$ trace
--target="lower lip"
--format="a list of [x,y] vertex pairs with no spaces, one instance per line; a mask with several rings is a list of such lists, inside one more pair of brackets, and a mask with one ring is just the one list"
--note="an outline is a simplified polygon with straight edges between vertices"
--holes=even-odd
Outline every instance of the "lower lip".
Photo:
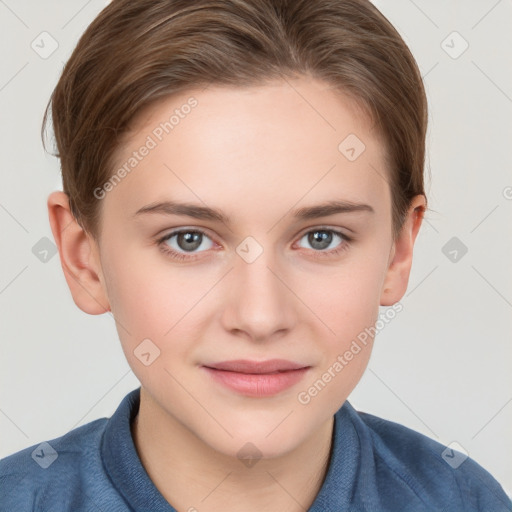
[[250,374],[233,372],[215,369],[207,367],[201,367],[209,373],[214,380],[235,391],[245,396],[258,397],[263,397],[275,395],[295,385],[302,379],[309,368],[308,367],[295,370],[269,374]]

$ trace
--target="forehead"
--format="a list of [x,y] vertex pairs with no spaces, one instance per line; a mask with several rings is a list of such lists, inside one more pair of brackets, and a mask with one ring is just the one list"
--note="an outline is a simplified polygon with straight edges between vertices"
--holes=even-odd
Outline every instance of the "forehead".
[[112,199],[133,200],[133,207],[179,195],[182,200],[199,199],[223,206],[227,196],[253,198],[262,202],[280,200],[290,206],[306,195],[311,200],[337,188],[342,198],[353,202],[376,200],[386,184],[385,149],[365,112],[351,99],[322,81],[304,77],[296,80],[281,80],[259,86],[240,88],[212,85],[206,88],[187,91],[159,101],[138,115],[132,124],[132,130],[116,156],[116,170],[133,159],[133,152],[145,146],[151,147],[135,164],[123,181],[110,195]]
[[[306,76],[270,81],[263,85],[244,87],[236,87],[214,84],[201,88],[178,93],[158,101],[142,111],[131,122],[132,129],[127,138],[127,146],[149,133],[154,133],[156,138],[171,134],[174,139],[184,143],[188,131],[194,129],[194,135],[203,136],[199,142],[203,145],[226,141],[242,142],[244,138],[257,136],[260,146],[266,142],[286,148],[290,143],[295,151],[301,151],[296,142],[310,142],[316,148],[319,137],[326,142],[318,150],[330,148],[350,132],[358,134],[361,138],[378,138],[379,134],[373,128],[373,122],[360,103],[323,81]],[[173,126],[166,132],[161,124],[169,123]],[[282,130],[279,140],[275,140],[274,135],[277,130]],[[311,152],[309,143],[302,151]]]

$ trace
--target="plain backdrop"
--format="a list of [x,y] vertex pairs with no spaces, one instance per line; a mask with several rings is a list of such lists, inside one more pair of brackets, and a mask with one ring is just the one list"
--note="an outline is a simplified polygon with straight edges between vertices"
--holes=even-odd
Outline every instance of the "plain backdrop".
[[[512,259],[512,66],[512,2],[508,0],[449,1],[443,0],[380,0],[374,2],[396,27],[415,55],[425,81],[430,109],[427,155],[427,188],[430,209],[418,238],[408,291],[401,302],[405,309],[379,333],[367,372],[349,399],[356,408],[408,426],[446,445],[456,442],[501,483],[510,496],[512,489],[512,273],[509,266]],[[89,316],[75,307],[64,278],[58,256],[52,253],[53,243],[45,202],[50,191],[61,188],[59,160],[44,153],[39,135],[44,107],[78,38],[107,2],[98,0],[1,0],[0,5],[0,184],[1,267],[0,273],[0,457],[56,437],[97,418],[110,416],[126,393],[139,386],[124,357],[111,315]]]

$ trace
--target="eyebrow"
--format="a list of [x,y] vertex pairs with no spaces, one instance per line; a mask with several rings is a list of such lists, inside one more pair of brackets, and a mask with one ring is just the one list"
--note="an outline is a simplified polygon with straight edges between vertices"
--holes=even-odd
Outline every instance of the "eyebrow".
[[[204,206],[173,201],[164,201],[147,205],[139,209],[134,215],[151,214],[178,215],[188,216],[196,219],[216,221],[227,224],[231,223],[231,219],[219,210]],[[340,213],[351,213],[364,211],[374,213],[374,209],[370,205],[361,203],[356,203],[348,201],[331,201],[314,206],[302,207],[291,212],[293,217],[299,220],[308,220],[332,215]]]

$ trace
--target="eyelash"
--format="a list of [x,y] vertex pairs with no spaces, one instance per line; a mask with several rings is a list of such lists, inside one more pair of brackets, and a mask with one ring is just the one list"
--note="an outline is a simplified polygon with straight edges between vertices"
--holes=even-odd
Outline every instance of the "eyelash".
[[[200,253],[185,253],[177,252],[164,243],[173,237],[182,233],[196,233],[211,239],[206,232],[199,229],[194,229],[182,229],[174,231],[157,240],[157,243],[162,252],[173,259],[182,261],[186,260],[190,261],[194,261],[198,258]],[[337,248],[328,251],[324,250],[312,250],[315,254],[315,258],[321,259],[338,256],[343,252],[347,250],[350,244],[353,240],[352,238],[336,230],[324,227],[320,227],[305,232],[300,236],[299,240],[310,233],[321,232],[326,232],[334,234],[340,237],[342,240],[340,244]]]

